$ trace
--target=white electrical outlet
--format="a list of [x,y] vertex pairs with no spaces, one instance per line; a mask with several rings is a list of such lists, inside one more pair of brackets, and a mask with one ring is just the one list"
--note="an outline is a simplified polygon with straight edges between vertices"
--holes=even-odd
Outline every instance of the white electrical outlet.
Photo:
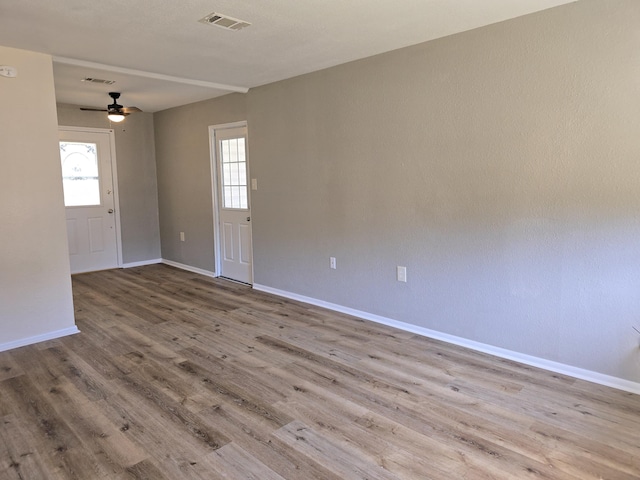
[[180,232],[180,241],[183,242],[185,241],[185,234],[184,232]]
[[332,269],[336,269],[337,267],[336,258],[334,257],[330,257],[330,268]]
[[251,181],[251,190],[257,191],[258,189],[258,183],[256,178],[252,178]]
[[397,266],[397,281],[402,282],[407,282],[407,270],[405,266]]

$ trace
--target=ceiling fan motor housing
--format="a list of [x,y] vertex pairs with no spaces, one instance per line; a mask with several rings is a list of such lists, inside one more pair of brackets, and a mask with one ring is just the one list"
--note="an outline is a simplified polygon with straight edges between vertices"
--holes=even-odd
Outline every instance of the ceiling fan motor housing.
[[122,110],[123,106],[117,103],[118,98],[120,97],[120,93],[118,92],[109,92],[109,96],[113,99],[113,103],[107,106],[108,112],[109,113],[123,114]]

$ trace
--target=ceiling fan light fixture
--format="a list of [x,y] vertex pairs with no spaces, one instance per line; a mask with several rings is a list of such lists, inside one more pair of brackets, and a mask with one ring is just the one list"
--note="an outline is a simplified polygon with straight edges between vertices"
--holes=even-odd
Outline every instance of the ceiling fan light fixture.
[[117,112],[109,112],[107,116],[110,121],[115,122],[121,122],[125,119],[125,115],[121,113]]
[[109,96],[113,99],[113,104],[108,105],[107,109],[108,115],[108,119],[113,122],[121,122],[126,118],[122,110],[122,106],[116,103],[120,96],[120,92],[109,92]]
[[121,94],[118,92],[109,92],[109,96],[112,98],[113,102],[104,109],[88,107],[80,107],[80,110],[87,111],[94,111],[107,112],[108,119],[113,122],[122,122],[126,116],[136,112],[142,112],[142,110],[135,106],[125,107],[117,103],[117,101]]

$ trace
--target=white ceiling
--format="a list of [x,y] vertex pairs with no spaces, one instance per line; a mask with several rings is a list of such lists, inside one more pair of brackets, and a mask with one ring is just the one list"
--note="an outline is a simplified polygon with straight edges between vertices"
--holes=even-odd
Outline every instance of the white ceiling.
[[[110,102],[107,91],[122,91],[121,104],[153,112],[250,88],[523,15],[577,0],[99,0],[0,0],[0,45],[47,53],[54,56],[54,72],[57,100],[61,103],[101,107]],[[231,31],[197,22],[213,11],[250,22],[251,26],[239,31]],[[110,86],[80,82],[85,76],[117,81]]]

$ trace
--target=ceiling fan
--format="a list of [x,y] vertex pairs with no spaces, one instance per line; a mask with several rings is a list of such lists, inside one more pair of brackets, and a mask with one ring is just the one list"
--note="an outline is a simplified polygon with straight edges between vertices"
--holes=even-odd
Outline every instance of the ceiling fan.
[[137,107],[124,107],[116,102],[121,94],[118,92],[109,92],[109,96],[113,99],[113,103],[108,105],[106,109],[101,109],[85,107],[80,107],[81,110],[86,111],[103,111],[108,113],[108,119],[114,122],[119,122],[123,121],[125,117],[132,113],[139,112],[143,111]]

